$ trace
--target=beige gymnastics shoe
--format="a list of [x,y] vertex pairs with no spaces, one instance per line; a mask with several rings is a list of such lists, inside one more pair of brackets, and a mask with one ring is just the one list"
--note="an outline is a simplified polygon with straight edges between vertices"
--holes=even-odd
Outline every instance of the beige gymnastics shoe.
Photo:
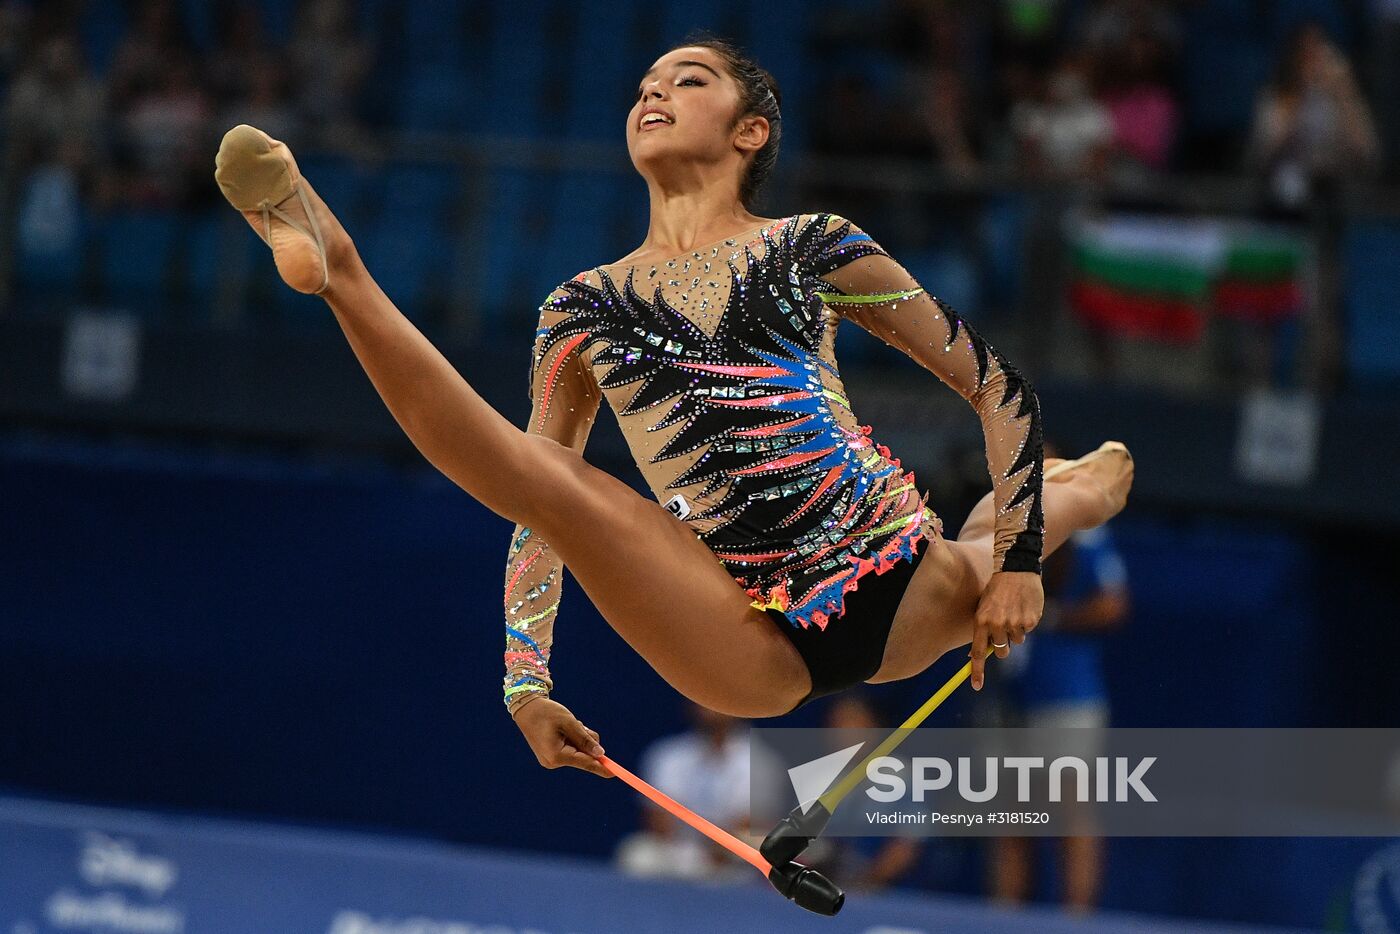
[[215,179],[227,200],[243,214],[253,228],[272,250],[278,271],[286,283],[299,292],[317,295],[329,286],[329,270],[322,228],[308,195],[309,186],[301,176],[294,158],[285,144],[248,125],[238,125],[225,134],[216,157]]
[[1132,456],[1124,444],[1117,441],[1106,441],[1098,448],[1076,459],[1060,461],[1045,469],[1042,479],[1052,482],[1065,482],[1071,479],[1069,475],[1072,471],[1080,470],[1089,475],[1102,489],[1108,500],[1108,511],[1103,522],[1115,515],[1124,508],[1133,482],[1134,464]]
[[1105,441],[1100,447],[1078,458],[1069,460],[1062,460],[1045,469],[1042,479],[1049,480],[1059,474],[1111,454],[1120,454],[1126,458],[1128,462],[1132,462],[1132,456],[1124,444],[1117,441]]

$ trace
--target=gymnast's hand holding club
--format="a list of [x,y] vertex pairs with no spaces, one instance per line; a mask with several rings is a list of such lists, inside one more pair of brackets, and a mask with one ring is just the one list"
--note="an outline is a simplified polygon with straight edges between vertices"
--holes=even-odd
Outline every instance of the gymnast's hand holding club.
[[597,760],[605,754],[597,732],[585,726],[563,705],[546,697],[541,696],[527,701],[517,708],[513,718],[540,764],[549,770],[566,766],[581,769],[606,778],[615,777]]
[[1043,613],[1045,601],[1041,575],[1028,571],[1000,571],[992,574],[980,597],[975,616],[975,625],[970,654],[972,668],[971,683],[974,690],[981,690],[984,682],[984,669],[989,650],[994,651],[997,657],[1003,659],[1010,655],[1010,644],[1022,645],[1027,634],[1035,629]]

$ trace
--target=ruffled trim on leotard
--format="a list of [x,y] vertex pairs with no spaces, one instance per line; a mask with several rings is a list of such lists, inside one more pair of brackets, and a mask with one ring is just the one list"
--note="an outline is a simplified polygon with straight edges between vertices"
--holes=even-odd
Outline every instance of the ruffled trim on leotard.
[[[837,579],[814,591],[802,603],[794,604],[789,591],[790,579],[784,579],[772,585],[748,588],[745,592],[756,598],[751,605],[761,610],[778,609],[795,625],[809,629],[813,624],[823,631],[831,619],[843,614],[846,593],[856,590],[860,579],[871,573],[882,574],[894,567],[902,560],[912,560],[917,542],[929,537],[924,528],[931,521],[934,535],[942,535],[942,521],[927,505],[927,491],[920,499],[920,509],[909,513],[906,526],[894,533],[874,555],[851,558],[853,573]],[[904,479],[912,484],[914,480],[912,473],[906,473]],[[888,449],[881,451],[888,456]]]

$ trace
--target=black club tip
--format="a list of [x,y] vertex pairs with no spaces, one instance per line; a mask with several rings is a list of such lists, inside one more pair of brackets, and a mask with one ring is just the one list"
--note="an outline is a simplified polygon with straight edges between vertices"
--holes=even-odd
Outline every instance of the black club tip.
[[799,807],[790,812],[765,838],[759,849],[772,866],[782,866],[794,860],[809,847],[813,840],[821,834],[828,822],[831,815],[820,802],[815,802],[805,814]]
[[797,863],[790,862],[772,868],[768,875],[770,882],[780,894],[806,910],[825,916],[835,916],[844,904],[844,894],[840,888],[818,871]]

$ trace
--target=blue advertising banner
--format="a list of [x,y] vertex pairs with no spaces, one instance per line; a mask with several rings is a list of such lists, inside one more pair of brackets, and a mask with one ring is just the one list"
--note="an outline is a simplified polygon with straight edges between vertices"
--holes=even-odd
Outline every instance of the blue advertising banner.
[[[837,934],[1132,932],[1163,934],[1183,930],[1180,923],[1109,914],[1078,921],[1048,910],[1001,911],[963,900],[855,894],[836,918],[819,918],[784,901],[755,875],[753,885],[704,886],[626,878],[597,863],[502,855],[432,843],[0,798],[0,933],[11,934],[70,931],[154,934],[258,934],[617,934],[621,932],[831,932]],[[1191,923],[1191,931],[1222,933],[1264,929]]]

